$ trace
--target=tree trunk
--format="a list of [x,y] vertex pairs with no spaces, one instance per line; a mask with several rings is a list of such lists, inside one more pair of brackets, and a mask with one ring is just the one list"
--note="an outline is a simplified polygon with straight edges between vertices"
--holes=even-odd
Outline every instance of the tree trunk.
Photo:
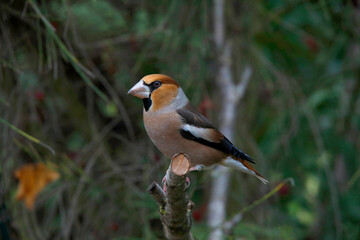
[[[214,0],[214,10],[213,14],[214,30],[214,39],[217,51],[218,72],[216,80],[220,90],[221,90],[222,110],[220,117],[221,127],[220,125],[220,130],[231,142],[233,139],[234,125],[236,114],[236,109],[237,105],[243,96],[251,75],[251,69],[248,65],[244,70],[241,81],[237,84],[234,83],[233,76],[231,70],[231,47],[229,43],[227,43],[225,34],[224,11],[224,0]],[[216,240],[223,239],[224,235],[223,230],[220,226],[224,223],[226,216],[226,208],[229,184],[230,176],[230,170],[222,166],[217,166],[212,175],[212,186],[209,203],[208,218],[208,226],[213,229],[209,236],[209,240]]]

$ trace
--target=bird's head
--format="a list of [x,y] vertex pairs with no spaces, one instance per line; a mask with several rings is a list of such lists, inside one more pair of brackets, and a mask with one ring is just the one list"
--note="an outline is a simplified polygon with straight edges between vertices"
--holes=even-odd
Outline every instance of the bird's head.
[[183,104],[187,99],[179,85],[176,81],[168,76],[161,74],[152,74],[144,77],[136,84],[130,89],[128,93],[139,98],[143,99],[144,105],[145,110],[157,111],[166,107],[172,107],[176,108]]

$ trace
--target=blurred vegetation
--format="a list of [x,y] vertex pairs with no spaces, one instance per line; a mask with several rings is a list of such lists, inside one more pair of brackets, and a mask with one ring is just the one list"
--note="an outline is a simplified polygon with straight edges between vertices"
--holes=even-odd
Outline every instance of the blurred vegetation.
[[[0,119],[0,175],[0,221],[2,237],[11,239],[156,239],[161,232],[157,206],[144,190],[154,180],[160,181],[168,166],[168,160],[161,155],[147,137],[142,122],[142,102],[127,95],[127,90],[144,75],[152,73],[163,73],[171,76],[179,82],[195,106],[206,106],[203,110],[214,123],[218,126],[219,99],[215,82],[216,64],[212,33],[212,1],[104,0],[41,0],[15,1],[3,0],[0,4]],[[283,187],[277,195],[244,215],[242,220],[234,229],[229,239],[240,237],[248,239],[360,239],[360,139],[359,135],[360,119],[360,1],[307,1],[299,0],[243,1],[231,0],[226,2],[227,35],[233,47],[233,72],[239,79],[245,65],[249,64],[254,72],[244,99],[239,107],[234,143],[256,159],[258,170],[270,180],[270,186],[264,186],[254,178],[234,171],[228,213],[229,217],[265,194],[285,178],[292,177],[297,185]],[[29,211],[20,203],[15,201],[16,181],[12,173],[23,164],[50,161],[57,164],[61,179],[49,186],[38,198],[34,211]],[[193,234],[198,239],[205,239],[209,230],[205,222],[210,172],[191,173],[192,185],[189,193],[195,202]],[[55,154],[9,128],[9,124],[38,139],[55,150]]]

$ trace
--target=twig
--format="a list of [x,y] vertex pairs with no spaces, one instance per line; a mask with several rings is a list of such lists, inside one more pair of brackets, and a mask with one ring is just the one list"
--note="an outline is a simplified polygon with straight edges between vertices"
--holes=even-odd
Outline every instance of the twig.
[[165,206],[166,202],[166,197],[164,192],[160,186],[154,181],[152,184],[150,184],[147,190],[153,197],[155,201],[156,201],[159,206],[163,208]]
[[153,197],[160,207],[161,219],[166,238],[170,240],[192,240],[194,239],[190,231],[191,227],[191,211],[193,206],[192,202],[188,200],[188,196],[186,194],[187,185],[186,180],[186,174],[188,173],[190,166],[190,161],[186,155],[182,154],[177,154],[172,159],[169,168],[166,173],[165,180],[166,191],[165,193],[155,181],[148,187],[148,191]]
[[295,182],[293,178],[287,178],[280,183],[272,190],[261,198],[255,201],[251,204],[249,206],[245,207],[242,209],[229,220],[225,222],[222,225],[218,226],[223,228],[225,234],[230,234],[230,232],[242,219],[244,213],[249,211],[255,207],[262,203],[271,197],[281,189],[285,184],[289,183],[292,185],[290,186],[295,186]]
[[234,227],[235,226],[242,220],[243,216],[243,214],[242,213],[238,213],[229,220],[224,223],[223,226],[224,234],[226,235],[230,235],[230,233]]
[[84,189],[86,182],[87,179],[93,168],[96,161],[97,160],[100,153],[99,149],[98,148],[86,164],[84,173],[79,180],[75,191],[71,199],[70,200],[70,205],[68,208],[68,212],[66,221],[66,225],[64,226],[62,234],[64,239],[69,239],[70,237],[71,231],[73,227],[79,211],[79,203],[80,197]]
[[64,58],[64,60],[69,60],[74,69],[91,89],[102,99],[106,102],[110,101],[109,100],[106,94],[101,91],[94,83],[94,82],[89,79],[86,74],[91,74],[92,77],[94,75],[90,72],[92,71],[87,70],[84,73],[84,69],[86,69],[79,61],[69,50],[61,40],[56,33],[54,28],[49,21],[41,12],[37,4],[34,0],[28,0],[28,2],[34,10],[38,15],[46,27],[47,32],[55,42],[63,55],[67,57]]
[[359,178],[360,180],[360,167],[353,175],[350,179],[346,185],[346,189],[348,190],[351,189],[351,188],[355,183]]
[[21,135],[29,140],[42,146],[49,150],[54,156],[56,154],[55,150],[48,145],[34,137],[21,130],[8,122],[5,119],[1,118],[0,119],[0,123],[5,125],[13,130],[17,133]]

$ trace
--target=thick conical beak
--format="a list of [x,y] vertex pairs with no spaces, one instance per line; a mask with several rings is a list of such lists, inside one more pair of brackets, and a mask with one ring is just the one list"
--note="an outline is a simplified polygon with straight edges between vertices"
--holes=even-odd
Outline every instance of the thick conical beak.
[[143,81],[141,80],[131,88],[128,92],[128,94],[130,94],[134,96],[142,99],[147,98],[149,98],[150,94],[150,90],[148,86],[144,85]]

